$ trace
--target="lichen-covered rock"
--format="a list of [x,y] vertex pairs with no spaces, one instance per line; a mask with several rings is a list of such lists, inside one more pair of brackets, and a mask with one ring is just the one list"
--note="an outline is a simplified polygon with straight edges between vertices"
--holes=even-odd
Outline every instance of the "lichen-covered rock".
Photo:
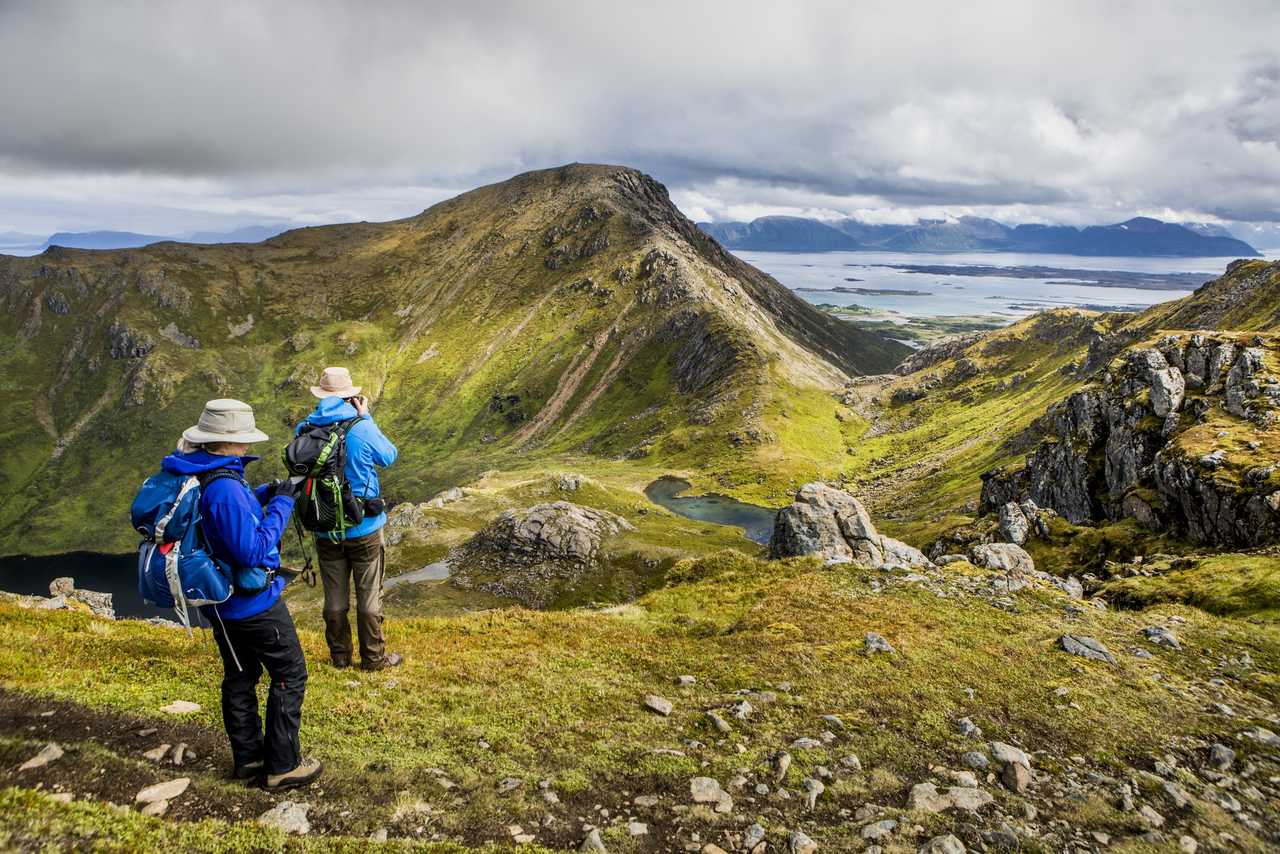
[[1011,501],[1006,503],[1000,509],[998,534],[1006,541],[1021,546],[1026,542],[1031,529],[1031,525],[1019,504]]
[[1016,543],[1022,531],[1009,503],[1029,498],[1078,525],[1132,518],[1151,531],[1169,531],[1201,543],[1223,546],[1259,546],[1280,539],[1280,512],[1270,506],[1269,496],[1276,491],[1268,476],[1252,480],[1215,473],[1248,468],[1251,444],[1233,441],[1231,431],[1214,431],[1222,445],[1205,449],[1206,431],[1192,429],[1212,412],[1241,420],[1240,431],[1268,430],[1280,416],[1280,381],[1266,372],[1268,353],[1265,338],[1252,336],[1247,347],[1232,333],[1198,333],[1165,336],[1156,347],[1136,347],[1114,358],[1100,382],[1075,393],[1049,409],[1040,422],[1048,435],[1028,456],[1022,469],[994,469],[983,475],[979,512],[1000,514],[1002,536]]
[[626,520],[610,512],[560,501],[505,512],[475,535],[456,554],[451,581],[455,584],[513,598],[532,607],[546,607],[556,595],[577,582],[599,563],[601,544],[606,537],[634,528]]
[[927,566],[931,563],[920,551],[895,539],[880,535],[862,504],[850,493],[818,482],[803,485],[797,492],[795,502],[778,512],[770,544],[770,553],[773,558],[814,555],[832,563],[849,562],[873,568],[888,566]]
[[970,550],[969,556],[971,563],[982,568],[1014,574],[1029,573],[1035,570],[1033,558],[1022,548],[1014,543],[990,543],[974,545]]

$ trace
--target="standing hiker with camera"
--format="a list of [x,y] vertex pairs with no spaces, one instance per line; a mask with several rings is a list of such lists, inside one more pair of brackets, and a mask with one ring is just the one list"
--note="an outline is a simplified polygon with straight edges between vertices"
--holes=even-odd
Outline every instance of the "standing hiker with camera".
[[302,476],[299,514],[303,525],[314,532],[324,596],[326,639],[334,667],[343,668],[352,665],[352,639],[348,618],[352,581],[355,588],[360,661],[364,670],[379,670],[400,665],[403,656],[386,651],[383,633],[382,589],[384,570],[383,526],[386,520],[385,503],[381,497],[378,469],[393,464],[398,449],[384,436],[372,418],[367,401],[344,366],[325,368],[318,384],[310,390],[320,401],[313,412],[297,427],[296,437],[285,451],[285,464],[295,477]]

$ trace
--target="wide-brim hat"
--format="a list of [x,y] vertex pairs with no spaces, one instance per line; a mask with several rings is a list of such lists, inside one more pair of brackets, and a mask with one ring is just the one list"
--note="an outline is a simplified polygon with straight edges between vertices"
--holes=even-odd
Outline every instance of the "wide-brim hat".
[[268,435],[257,429],[252,408],[249,404],[233,399],[218,399],[207,402],[196,424],[183,432],[182,438],[191,444],[222,443],[250,444],[269,440]]
[[322,373],[319,385],[309,387],[312,394],[321,399],[334,396],[342,398],[354,397],[360,393],[362,387],[353,385],[349,370],[344,367],[327,367]]

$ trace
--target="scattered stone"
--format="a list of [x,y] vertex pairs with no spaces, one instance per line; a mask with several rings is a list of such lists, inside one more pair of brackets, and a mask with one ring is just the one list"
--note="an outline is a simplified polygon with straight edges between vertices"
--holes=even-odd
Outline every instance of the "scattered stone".
[[934,784],[926,782],[914,785],[908,797],[908,809],[931,813],[939,813],[951,809],[973,812],[993,802],[992,796],[983,790],[973,787],[959,786],[951,787],[945,792],[940,793]]
[[286,800],[280,802],[276,806],[259,816],[258,821],[260,825],[280,829],[286,833],[302,835],[309,833],[311,827],[307,815],[310,808],[310,804],[300,803]]
[[747,720],[754,711],[754,707],[745,698],[735,703],[730,709],[731,714],[736,718],[740,720]]
[[671,701],[656,695],[646,695],[643,700],[643,703],[646,708],[662,716],[669,716],[673,710],[673,705]]
[[691,799],[696,803],[714,803],[720,805],[726,802],[732,803],[730,796],[726,793],[719,782],[709,777],[693,777],[690,782]]
[[778,751],[770,756],[770,762],[775,778],[775,782],[781,782],[784,778],[792,762],[792,758],[788,751]]
[[1112,655],[1102,643],[1092,637],[1072,635],[1059,636],[1058,643],[1063,650],[1071,654],[1093,660],[1101,661],[1110,664],[1117,663]]
[[657,806],[661,801],[660,797],[655,795],[642,795],[634,798],[633,803],[637,806],[643,808],[651,808]]
[[1138,811],[1139,816],[1151,827],[1161,827],[1165,822],[1164,817],[1158,813],[1148,805],[1143,805]]
[[840,763],[843,767],[851,771],[858,772],[862,771],[863,766],[858,756],[850,754],[841,758]]
[[962,842],[954,835],[949,834],[935,837],[919,848],[916,854],[966,854],[966,849]]
[[140,811],[142,815],[152,817],[158,817],[162,816],[167,812],[170,802],[165,799],[160,799],[144,804]]
[[75,799],[73,793],[67,792],[60,792],[49,795],[50,799],[57,802],[65,804],[70,803]]
[[806,834],[800,830],[795,830],[790,832],[788,839],[789,850],[790,854],[816,854],[818,847],[816,843]]
[[1004,572],[1015,576],[1034,571],[1034,562],[1029,554],[1019,545],[1012,543],[991,543],[974,545],[969,552],[970,562],[979,567],[995,571]]
[[628,835],[635,837],[644,836],[648,834],[648,824],[637,821],[628,821],[627,826]]
[[823,746],[822,742],[816,739],[809,737],[798,737],[789,745],[793,749],[817,749]]
[[600,831],[597,829],[592,829],[585,837],[579,848],[579,852],[607,852],[607,848],[604,844]]
[[982,840],[991,849],[1015,852],[1020,849],[1020,843],[1017,835],[1007,824],[1003,824],[996,830],[982,833]]
[[171,745],[167,743],[163,743],[158,746],[150,750],[143,753],[144,758],[157,762],[161,761],[170,752]]
[[201,705],[197,703],[184,700],[176,700],[168,705],[161,708],[162,712],[175,715],[195,713],[201,711]]
[[173,748],[172,761],[175,766],[182,766],[188,757],[188,748],[186,743],[179,743]]
[[893,652],[893,648],[883,636],[874,632],[866,632],[864,640],[864,654],[889,654]]
[[681,687],[688,687],[696,684],[696,678],[691,675],[681,675],[677,677],[676,684]]
[[961,762],[968,767],[978,771],[986,771],[990,764],[987,756],[983,753],[979,751],[969,751],[961,756]]
[[1190,797],[1186,791],[1179,785],[1171,781],[1167,781],[1162,784],[1162,789],[1174,804],[1175,807],[1180,809],[1186,807],[1191,801]]
[[497,790],[498,794],[507,794],[523,786],[525,781],[522,778],[508,777],[500,780],[497,786]]
[[1235,760],[1236,755],[1234,750],[1224,744],[1216,743],[1209,748],[1208,761],[1210,766],[1215,769],[1221,771],[1225,771],[1229,769]]
[[1154,644],[1180,651],[1182,647],[1179,641],[1167,627],[1154,625],[1145,628],[1141,630],[1141,634]]
[[171,801],[181,795],[189,787],[191,780],[187,777],[183,777],[154,784],[144,788],[136,794],[135,801],[140,804],[150,803],[154,801],[163,800]]
[[824,784],[819,780],[812,778],[806,778],[803,782],[803,787],[806,794],[806,809],[812,811],[816,805],[816,801],[818,797],[825,789]]
[[732,732],[732,727],[717,711],[710,711],[706,713],[708,717],[717,731],[723,734],[728,734]]
[[1259,742],[1267,746],[1275,748],[1280,748],[1280,737],[1274,732],[1266,728],[1260,726],[1256,726],[1246,730],[1241,734],[1245,737]]
[[1007,763],[1004,767],[1001,774],[1001,781],[1009,790],[1019,793],[1024,793],[1030,785],[1031,779],[1031,772],[1026,766],[1015,763]]
[[700,850],[700,854],[729,854],[719,846],[712,843],[706,843]]
[[1005,542],[1021,546],[1026,542],[1030,531],[1031,524],[1017,503],[1013,502],[1008,502],[1001,506],[999,513],[998,533]]
[[860,834],[863,839],[873,842],[879,842],[889,837],[895,831],[898,826],[898,822],[893,819],[885,819],[867,825],[862,828]]
[[971,719],[967,717],[962,717],[956,723],[956,727],[961,736],[968,738],[980,738],[982,733],[981,729],[974,724]]
[[33,770],[42,768],[65,755],[63,750],[57,743],[51,742],[43,747],[36,755],[29,759],[20,766],[18,770],[23,771]]
[[1111,840],[1110,834],[1100,831],[1091,831],[1090,836],[1098,843],[1104,846],[1109,844]]
[[1178,847],[1180,854],[1196,854],[1199,846],[1198,842],[1194,837],[1187,835],[1181,835],[1178,841]]
[[838,730],[843,730],[845,727],[843,720],[837,715],[824,715],[820,718],[833,729]]
[[1022,750],[1014,746],[994,740],[990,745],[992,757],[1000,764],[1018,764],[1030,768],[1030,757]]
[[766,832],[764,828],[758,823],[753,823],[746,831],[743,838],[741,848],[745,851],[752,851],[765,840]]

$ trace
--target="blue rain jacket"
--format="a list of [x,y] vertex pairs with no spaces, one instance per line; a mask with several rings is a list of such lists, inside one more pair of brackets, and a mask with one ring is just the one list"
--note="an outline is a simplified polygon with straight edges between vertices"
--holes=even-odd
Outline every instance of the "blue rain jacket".
[[[381,495],[377,468],[393,465],[398,455],[397,449],[378,428],[371,415],[365,415],[347,432],[345,476],[356,498],[375,498]],[[295,435],[301,432],[305,425],[325,426],[359,417],[355,408],[340,397],[332,396],[320,400],[316,408],[295,430]],[[386,513],[366,516],[360,524],[347,530],[346,539],[364,536],[382,528],[386,521]],[[331,539],[326,534],[316,533],[317,537]]]
[[[235,567],[273,569],[280,568],[279,543],[293,510],[294,500],[286,496],[276,496],[264,505],[267,484],[251,490],[239,481],[229,478],[218,478],[202,490],[200,504],[201,526],[213,557]],[[242,620],[264,612],[279,600],[285,581],[277,574],[265,590],[246,594],[236,592],[224,603],[203,608],[206,613],[212,609],[224,620]],[[260,459],[255,456],[220,456],[200,450],[187,454],[173,453],[164,458],[162,465],[165,471],[183,475],[196,475],[224,467],[243,476],[245,464]]]

